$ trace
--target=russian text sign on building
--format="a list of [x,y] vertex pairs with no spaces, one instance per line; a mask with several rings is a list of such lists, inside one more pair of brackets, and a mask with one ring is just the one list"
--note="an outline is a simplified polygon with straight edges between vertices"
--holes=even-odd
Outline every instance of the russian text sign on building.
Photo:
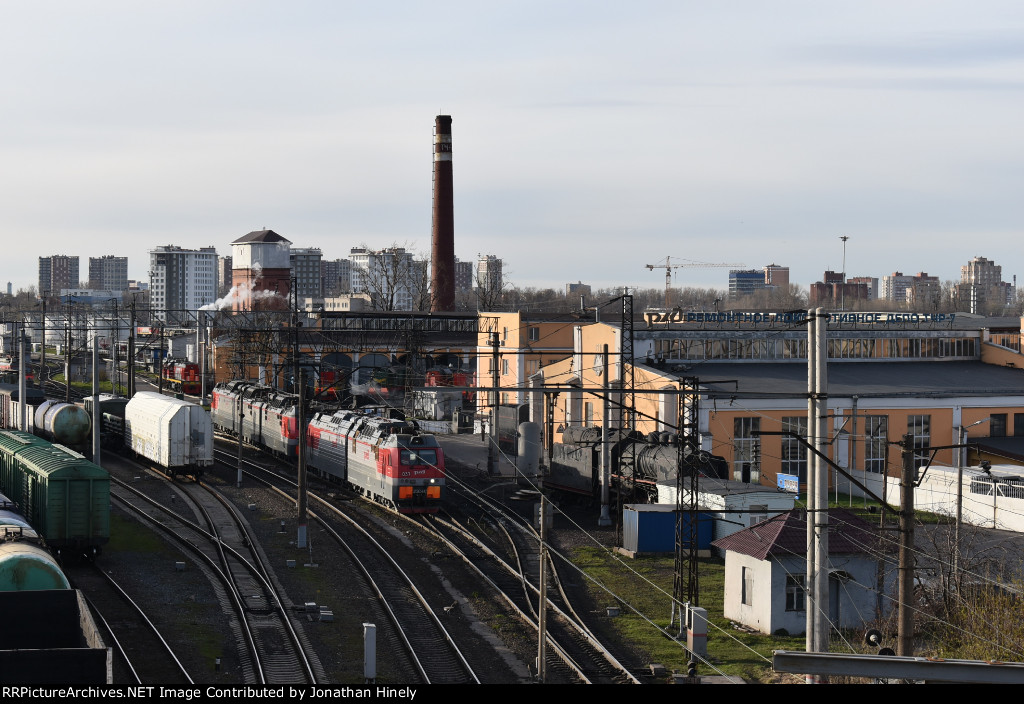
[[[703,323],[768,324],[779,323],[786,324],[803,323],[807,317],[806,311],[774,312],[739,311],[719,312],[705,312],[687,311],[677,308],[671,311],[645,311],[644,316],[649,327],[681,323]],[[956,314],[935,313],[876,312],[835,312],[827,315],[831,324],[866,324],[879,325],[933,323],[943,323],[952,324]]]

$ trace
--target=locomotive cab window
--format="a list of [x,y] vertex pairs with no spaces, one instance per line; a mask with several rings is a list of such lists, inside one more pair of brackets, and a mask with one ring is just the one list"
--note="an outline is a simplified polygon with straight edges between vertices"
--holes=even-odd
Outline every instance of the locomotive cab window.
[[420,465],[422,464],[437,465],[437,455],[435,450],[429,449],[425,449],[416,451],[406,450],[401,450],[401,464],[406,465]]

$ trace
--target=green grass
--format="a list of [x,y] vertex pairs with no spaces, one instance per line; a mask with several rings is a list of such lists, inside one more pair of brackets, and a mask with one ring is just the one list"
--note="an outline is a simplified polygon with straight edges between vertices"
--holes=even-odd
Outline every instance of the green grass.
[[[92,394],[92,381],[79,382],[73,381],[69,384],[72,388],[83,392],[88,395]],[[113,386],[111,381],[100,381],[99,388],[100,393],[112,393]],[[63,374],[59,374],[48,378],[54,382],[63,383],[65,378]]]
[[[837,496],[834,492],[829,494],[829,508],[839,508],[848,510],[866,520],[873,525],[877,525],[878,519],[882,512],[881,505],[876,501],[855,496],[851,496],[841,493]],[[926,524],[945,524],[951,521],[950,517],[915,509],[915,516],[918,522]],[[806,508],[806,498],[798,498],[795,504],[795,508]],[[887,521],[896,521],[895,515],[890,512],[887,516]],[[897,479],[892,478],[892,482],[897,482]],[[898,509],[898,505],[892,507]]]
[[[602,549],[587,547],[574,550],[573,561],[609,592],[587,580],[596,610],[603,612],[607,606],[620,605],[621,615],[604,620],[605,626],[646,652],[649,662],[662,664],[671,671],[685,672],[688,659],[685,650],[685,636],[682,642],[671,639],[661,630],[669,630],[670,605],[673,586],[674,559],[670,557],[644,557],[633,559],[611,554]],[[752,681],[770,681],[774,679],[770,663],[772,650],[804,650],[804,637],[772,636],[735,630],[723,614],[724,562],[716,558],[701,559],[699,571],[700,605],[708,611],[708,659],[716,669],[703,664],[698,667],[699,674],[708,675],[722,673]]]

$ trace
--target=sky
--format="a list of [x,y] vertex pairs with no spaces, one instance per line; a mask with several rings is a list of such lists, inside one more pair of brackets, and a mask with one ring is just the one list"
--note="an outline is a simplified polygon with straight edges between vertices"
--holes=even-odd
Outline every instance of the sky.
[[456,254],[463,260],[496,253],[512,285],[561,288],[566,283],[663,288],[666,257],[674,266],[674,285],[727,288],[728,268],[791,267],[791,281],[805,286],[844,266],[850,277],[925,272],[943,279],[959,279],[959,267],[978,255],[1002,265],[1004,281],[1024,272],[1017,244],[1024,218],[1024,4],[1017,2],[636,1],[394,2],[56,1],[33,3],[5,3],[0,32],[0,211],[4,230],[0,280],[18,289],[36,285],[39,255],[78,254],[84,280],[90,256],[128,256],[130,278],[148,280],[149,248],[169,244],[230,254],[230,242],[251,231],[270,227],[300,247],[321,247],[325,259],[347,257],[350,247],[404,245],[428,257],[430,252],[432,137],[435,114],[452,115]]

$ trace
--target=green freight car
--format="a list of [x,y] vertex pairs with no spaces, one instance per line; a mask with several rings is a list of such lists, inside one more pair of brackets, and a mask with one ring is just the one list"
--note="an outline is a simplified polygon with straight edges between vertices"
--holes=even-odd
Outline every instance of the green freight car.
[[17,509],[44,539],[51,550],[68,555],[95,555],[110,538],[110,482],[109,473],[72,450],[21,431],[3,430],[0,434],[0,490],[13,502]]

